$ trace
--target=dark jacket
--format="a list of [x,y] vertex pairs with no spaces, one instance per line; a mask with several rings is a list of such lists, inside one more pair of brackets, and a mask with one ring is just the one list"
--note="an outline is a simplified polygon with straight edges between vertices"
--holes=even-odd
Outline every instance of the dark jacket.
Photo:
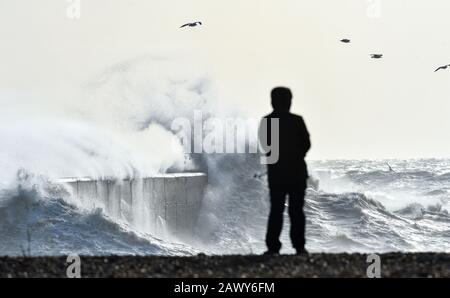
[[263,118],[267,119],[268,124],[267,135],[268,144],[271,145],[271,124],[270,119],[279,118],[279,157],[278,162],[268,165],[268,172],[269,184],[277,184],[306,183],[308,176],[307,166],[304,159],[311,146],[309,133],[302,117],[288,112],[275,111]]

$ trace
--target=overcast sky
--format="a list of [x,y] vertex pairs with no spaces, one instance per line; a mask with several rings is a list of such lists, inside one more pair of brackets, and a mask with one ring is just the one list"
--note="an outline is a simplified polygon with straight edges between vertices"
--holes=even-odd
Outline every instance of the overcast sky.
[[[247,116],[259,117],[270,111],[269,90],[276,85],[285,85],[292,88],[294,95],[294,111],[304,116],[312,137],[313,147],[309,157],[314,159],[331,158],[391,158],[450,157],[450,70],[434,73],[436,66],[450,63],[450,2],[446,0],[384,0],[380,1],[348,0],[288,0],[284,1],[246,0],[153,0],[81,0],[81,15],[79,19],[70,19],[67,15],[68,2],[64,0],[0,0],[0,95],[4,98],[22,95],[32,100],[36,98],[61,96],[68,86],[82,85],[89,77],[115,63],[143,55],[159,53],[180,54],[190,57],[209,73],[220,97],[242,109]],[[182,30],[178,27],[185,22],[198,20],[205,24],[201,27]],[[385,58],[379,60],[370,59],[370,53],[383,53]],[[340,38],[351,38],[351,44],[340,44]]]

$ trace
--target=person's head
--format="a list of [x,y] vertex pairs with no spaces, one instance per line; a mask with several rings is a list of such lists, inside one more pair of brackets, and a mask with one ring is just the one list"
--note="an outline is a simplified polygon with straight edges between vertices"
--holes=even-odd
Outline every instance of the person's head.
[[290,110],[292,98],[292,94],[289,88],[283,87],[277,87],[272,90],[271,95],[271,100],[272,106],[275,111],[286,112]]

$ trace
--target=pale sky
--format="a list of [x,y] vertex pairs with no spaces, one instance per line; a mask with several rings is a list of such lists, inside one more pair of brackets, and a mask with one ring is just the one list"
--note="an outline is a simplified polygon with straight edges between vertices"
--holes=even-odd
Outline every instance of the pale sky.
[[[308,158],[316,159],[339,158],[399,158],[450,157],[450,139],[447,134],[450,129],[450,70],[433,73],[436,67],[450,63],[450,16],[450,2],[446,0],[368,0],[316,0],[312,1],[218,0],[81,0],[81,19],[68,19],[66,12],[69,3],[64,0],[0,0],[0,99],[23,96],[38,103],[42,97],[54,97],[62,101],[66,100],[63,94],[75,86],[80,86],[97,73],[114,64],[144,55],[163,54],[190,57],[210,74],[220,99],[241,108],[247,116],[259,117],[270,111],[269,92],[276,84],[290,87],[294,94],[293,111],[303,115],[311,133],[313,147]],[[201,20],[204,26],[183,30],[178,28],[182,23]],[[384,59],[370,60],[370,53],[383,53]],[[351,44],[343,44],[338,41],[343,38],[351,38]],[[378,1],[380,15],[376,19]],[[52,108],[44,105],[42,109]]]

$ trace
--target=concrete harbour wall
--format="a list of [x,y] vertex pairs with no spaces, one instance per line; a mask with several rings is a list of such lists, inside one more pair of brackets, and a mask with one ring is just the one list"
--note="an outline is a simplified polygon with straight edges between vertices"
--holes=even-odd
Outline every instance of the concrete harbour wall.
[[77,178],[61,179],[61,182],[66,183],[70,187],[72,194],[77,200],[94,202],[96,206],[103,209],[105,213],[114,218],[118,218],[133,224],[138,222],[148,226],[157,234],[164,232],[168,232],[175,235],[190,235],[196,223],[207,183],[207,176],[203,173],[177,173],[160,175],[152,177],[126,180],[114,180],[110,179],[98,180],[86,178]]

